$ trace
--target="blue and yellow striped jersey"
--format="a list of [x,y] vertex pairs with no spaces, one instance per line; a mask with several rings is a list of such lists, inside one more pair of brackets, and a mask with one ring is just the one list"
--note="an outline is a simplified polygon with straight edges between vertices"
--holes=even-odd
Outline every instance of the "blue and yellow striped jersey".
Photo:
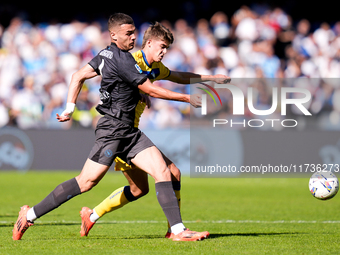
[[[150,81],[152,82],[163,79],[169,76],[171,72],[162,62],[155,62],[150,65],[149,64],[147,60],[143,51],[141,50],[140,50],[132,54],[138,65],[141,69],[144,74],[146,74]],[[146,106],[146,104],[139,101],[137,106],[135,110],[135,116],[134,127],[138,127],[139,125],[140,118]],[[142,91],[139,92],[143,93]]]
[[166,68],[162,62],[155,62],[150,66],[147,60],[143,51],[141,50],[140,50],[132,54],[136,61],[139,67],[140,67],[144,74],[146,74],[150,81],[153,82],[156,80],[160,80],[165,78],[169,76],[170,75],[170,71],[167,67]]

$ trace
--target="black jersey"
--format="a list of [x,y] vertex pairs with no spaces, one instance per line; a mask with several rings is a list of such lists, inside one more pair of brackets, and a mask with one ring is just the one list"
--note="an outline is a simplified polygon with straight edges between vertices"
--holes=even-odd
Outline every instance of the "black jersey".
[[135,118],[135,109],[140,99],[140,95],[138,86],[146,81],[147,77],[139,67],[131,54],[127,51],[119,49],[115,43],[111,43],[111,45],[99,52],[97,56],[92,59],[89,63],[97,73],[97,74],[102,76],[101,86],[100,91],[103,104],[99,104],[96,108],[98,112],[104,115],[108,115],[121,120],[131,125],[133,125]]

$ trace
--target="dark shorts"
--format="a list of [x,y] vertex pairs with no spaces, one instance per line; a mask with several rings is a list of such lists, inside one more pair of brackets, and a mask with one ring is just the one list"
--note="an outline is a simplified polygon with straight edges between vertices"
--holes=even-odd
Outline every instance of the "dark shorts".
[[96,139],[95,144],[92,149],[89,155],[89,159],[98,163],[109,166],[113,164],[115,158],[119,157],[125,161],[126,163],[131,164],[131,159],[135,157],[138,153],[149,147],[154,146],[151,140],[142,132],[137,128],[135,128],[117,119],[112,118],[107,116],[103,116],[98,122],[95,132]]

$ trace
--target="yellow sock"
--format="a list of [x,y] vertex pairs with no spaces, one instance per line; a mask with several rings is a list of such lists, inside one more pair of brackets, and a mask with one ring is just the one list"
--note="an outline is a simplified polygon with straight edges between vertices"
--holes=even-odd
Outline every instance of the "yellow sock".
[[115,210],[122,207],[123,206],[129,202],[125,196],[124,193],[124,187],[120,187],[122,188],[119,188],[112,193],[104,200],[98,205],[94,208],[99,217],[101,217],[107,213]]
[[[179,207],[180,210],[181,208],[181,199],[180,190],[174,190],[178,203]],[[170,231],[171,227],[168,221],[168,228]]]

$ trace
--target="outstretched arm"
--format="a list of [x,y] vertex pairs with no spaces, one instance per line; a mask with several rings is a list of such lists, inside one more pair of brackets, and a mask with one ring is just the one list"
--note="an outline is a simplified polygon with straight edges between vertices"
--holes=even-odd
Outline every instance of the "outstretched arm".
[[72,75],[72,77],[68,92],[67,103],[66,108],[61,115],[57,114],[56,115],[57,120],[60,122],[64,122],[70,120],[70,118],[74,110],[76,101],[79,94],[82,88],[83,84],[86,79],[89,79],[94,77],[98,75],[94,69],[88,64],[82,68],[78,71]]
[[219,75],[221,74],[215,75],[203,75],[187,72],[183,72],[171,71],[171,74],[166,78],[165,79],[176,83],[183,84],[188,84],[201,82],[208,81],[213,81],[217,83],[222,84],[227,83],[231,81],[231,78],[225,75]]
[[199,95],[193,95],[191,96],[187,94],[183,94],[171,91],[158,86],[152,84],[148,78],[144,83],[138,86],[138,88],[144,92],[152,97],[157,98],[168,100],[178,101],[185,102],[189,103],[196,108],[201,106],[201,99]]

